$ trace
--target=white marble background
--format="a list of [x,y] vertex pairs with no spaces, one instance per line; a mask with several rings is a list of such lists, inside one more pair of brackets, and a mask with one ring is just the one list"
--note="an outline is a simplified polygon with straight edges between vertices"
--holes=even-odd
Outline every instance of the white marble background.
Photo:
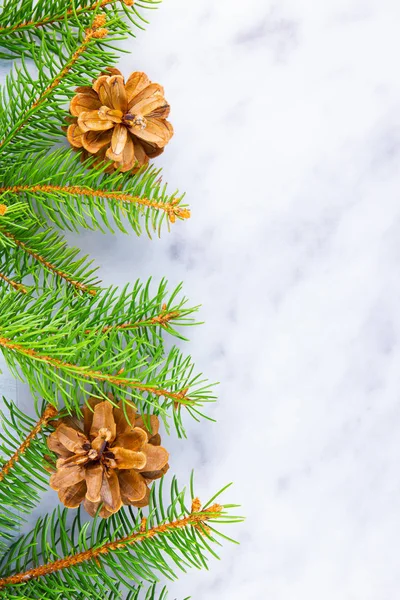
[[[169,442],[175,448],[171,465],[183,483],[195,466],[198,494],[205,499],[225,482],[236,482],[224,499],[241,503],[246,524],[225,529],[242,543],[240,547],[224,545],[220,562],[212,561],[209,572],[190,572],[169,587],[171,600],[192,596],[194,600],[394,600],[399,597],[400,497],[400,70],[399,4],[394,0],[228,0],[197,2],[167,0],[152,15],[147,33],[128,43],[133,55],[122,58],[122,71],[145,70],[153,80],[164,84],[176,135],[159,162],[169,183],[186,191],[193,213],[189,222],[176,224],[161,240],[96,234],[69,238],[97,258],[105,284],[167,276],[173,285],[183,279],[187,296],[202,306],[204,325],[191,331],[190,353],[210,379],[220,381],[218,402],[209,412],[218,419],[217,425],[189,423],[189,442]],[[4,374],[0,380],[2,391],[12,385]],[[20,403],[26,402],[26,390],[18,388]]]

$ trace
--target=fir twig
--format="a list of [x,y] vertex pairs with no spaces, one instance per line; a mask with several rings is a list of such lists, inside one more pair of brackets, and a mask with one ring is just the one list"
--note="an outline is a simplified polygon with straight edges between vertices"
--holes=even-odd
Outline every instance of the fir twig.
[[7,204],[10,210],[14,204],[23,205],[36,212],[40,218],[53,221],[60,228],[77,229],[81,227],[114,231],[112,220],[122,232],[127,232],[125,224],[129,223],[137,234],[141,233],[143,222],[149,235],[154,231],[160,232],[164,222],[168,226],[177,219],[186,219],[191,215],[187,205],[183,203],[183,195],[168,192],[166,185],[162,183],[161,171],[151,166],[143,169],[134,176],[116,171],[108,175],[92,167],[94,163],[91,157],[82,165],[79,155],[69,149],[58,149],[50,154],[42,153],[37,156],[33,169],[30,160],[30,156],[24,154],[11,163],[0,164],[0,200]]
[[20,460],[22,455],[24,454],[38,434],[43,428],[47,426],[48,422],[55,417],[58,411],[54,406],[48,405],[39,420],[27,436],[8,461],[4,464],[2,466],[0,470],[0,482],[6,477],[14,465]]
[[[113,331],[130,330],[145,326],[152,326],[154,325],[159,326],[166,327],[169,322],[173,320],[181,318],[181,313],[178,311],[174,311],[168,312],[166,304],[164,304],[161,312],[157,315],[149,319],[145,319],[140,321],[134,322],[110,325],[103,327],[100,331],[103,333],[105,333]],[[91,333],[91,330],[86,330],[86,333]]]
[[52,92],[68,74],[84,52],[86,51],[90,43],[94,39],[99,39],[105,37],[109,31],[103,27],[106,19],[102,16],[97,16],[94,21],[92,27],[86,30],[85,35],[82,42],[72,55],[68,61],[57,75],[32,103],[31,106],[26,106],[25,114],[21,116],[18,125],[9,131],[3,140],[0,141],[0,153],[10,143],[15,135],[22,129],[33,114],[45,103]]
[[[5,93],[0,94],[1,105],[0,118],[0,152],[4,163],[10,160],[12,155],[25,153],[28,139],[31,151],[50,147],[63,133],[59,128],[65,118],[65,100],[73,96],[73,85],[86,84],[90,81],[90,76],[98,72],[101,62],[104,69],[104,60],[113,63],[114,57],[94,44],[108,35],[108,30],[104,27],[106,15],[97,15],[82,36],[81,32],[75,34],[78,38],[72,37],[66,23],[60,39],[57,42],[57,53],[51,52],[45,41],[35,50],[34,63],[39,72],[38,79],[34,80],[24,60],[6,79]],[[46,122],[46,131],[43,132],[43,122]]]
[[[223,509],[222,505],[216,504],[203,511],[198,512],[194,511],[187,516],[172,522],[164,523],[149,529],[146,528],[146,520],[143,520],[139,531],[128,536],[109,542],[103,544],[99,546],[55,561],[23,572],[0,579],[0,588],[4,588],[5,586],[18,584],[54,573],[61,570],[70,568],[87,561],[96,560],[104,555],[144,541],[159,536],[172,534],[179,529],[184,529],[190,527],[200,528],[201,525],[212,519],[217,519],[221,516]],[[193,508],[196,509],[199,505],[197,498],[193,503]]]
[[[24,252],[34,259],[38,263],[56,276],[60,278],[80,292],[87,293],[93,296],[96,296],[96,290],[90,288],[81,282],[74,279],[67,273],[59,268],[39,253],[28,247],[26,243],[19,239],[13,234],[2,227],[0,227],[0,233],[9,239]],[[26,293],[26,289],[19,284],[14,284],[9,282],[15,289],[22,288],[18,290]]]
[[[142,9],[155,9],[161,0],[123,0],[119,2],[115,0],[42,0],[33,4],[26,0],[3,0],[0,16],[0,48],[4,48],[5,52],[0,52],[0,58],[7,59],[17,56],[34,57],[39,46],[45,45],[57,55],[59,39],[64,36],[69,29],[72,34],[89,26],[91,18],[97,13],[101,12],[107,15],[110,30],[121,39],[129,35],[136,37],[134,32],[137,28],[143,30],[147,22],[142,13]],[[125,21],[124,16],[131,22],[134,27],[130,28]]]
[[0,194],[34,194],[38,193],[53,194],[64,194],[74,196],[80,196],[90,198],[102,198],[118,202],[127,203],[163,211],[167,214],[171,223],[175,222],[177,217],[181,219],[186,219],[190,218],[190,211],[186,208],[179,207],[180,198],[173,198],[166,202],[163,202],[118,191],[112,192],[99,189],[98,190],[80,186],[33,185],[21,185],[17,186],[0,187]]
[[[2,397],[2,404],[7,410],[6,414],[0,412],[1,423],[0,432],[0,444],[1,462],[8,466],[7,473],[3,472],[0,482],[0,550],[4,551],[6,543],[10,543],[17,528],[24,519],[22,515],[30,513],[39,501],[40,494],[48,488],[48,473],[44,470],[43,457],[47,450],[45,431],[47,427],[43,421],[39,430],[36,422],[17,408],[15,404]],[[9,459],[10,455],[18,459]]]
[[77,374],[81,377],[97,381],[104,381],[119,386],[124,386],[136,389],[140,391],[149,393],[159,397],[163,396],[167,398],[173,399],[175,403],[189,406],[194,404],[192,400],[187,396],[188,388],[175,392],[166,389],[145,384],[130,378],[124,378],[94,370],[85,365],[79,365],[63,361],[54,357],[48,356],[14,342],[10,339],[0,337],[0,346],[7,349],[28,357],[36,361],[44,363],[56,369],[60,369]]
[[[100,8],[103,8],[110,5],[115,5],[119,0],[98,0],[91,5],[79,8],[70,8],[66,11],[55,16],[44,18],[40,20],[32,20],[11,25],[4,27],[0,27],[0,35],[7,35],[21,29],[27,29],[43,27],[59,22],[63,21],[70,18],[77,17],[96,11]],[[127,6],[131,6],[134,4],[134,0],[120,0]]]
[[185,356],[175,345],[166,349],[163,342],[163,332],[182,338],[181,334],[171,327],[171,322],[150,326],[142,325],[132,329],[126,328],[102,331],[107,326],[150,320],[160,315],[160,305],[166,304],[168,313],[179,312],[175,325],[189,325],[193,322],[190,316],[194,309],[185,308],[185,300],[175,301],[180,286],[165,300],[165,280],[154,297],[150,292],[149,281],[145,287],[139,283],[132,289],[126,288],[120,292],[115,288],[98,292],[94,298],[88,295],[73,298],[70,294],[61,295],[59,289],[43,292],[39,298],[7,292],[0,297],[0,346],[10,369],[17,376],[29,383],[36,402],[42,397],[54,405],[63,401],[69,411],[79,411],[82,403],[90,396],[104,397],[110,391],[115,397],[125,399],[132,398],[139,411],[152,412],[160,416],[168,428],[168,421],[172,416],[179,435],[184,435],[181,408],[196,418],[203,416],[199,409],[203,404],[214,401],[210,386],[200,374],[195,374],[190,356]]

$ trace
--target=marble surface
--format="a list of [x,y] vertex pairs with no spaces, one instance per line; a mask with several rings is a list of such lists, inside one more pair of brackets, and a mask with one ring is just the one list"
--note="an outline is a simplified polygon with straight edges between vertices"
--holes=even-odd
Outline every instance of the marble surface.
[[[122,71],[143,70],[165,86],[176,136],[156,163],[164,167],[164,179],[187,192],[193,218],[175,226],[159,240],[95,234],[69,238],[97,259],[105,284],[167,276],[172,285],[184,280],[184,291],[194,304],[202,303],[201,316],[206,324],[191,331],[190,351],[199,369],[219,382],[219,402],[208,411],[219,423],[188,423],[189,442],[170,441],[174,449],[172,468],[184,483],[195,466],[198,495],[205,499],[226,482],[236,482],[224,499],[240,503],[247,522],[225,530],[242,543],[239,547],[227,544],[221,550],[221,562],[212,561],[209,572],[189,572],[169,587],[171,600],[191,596],[196,600],[398,600],[400,581],[398,558],[400,531],[400,154],[400,117],[399,34],[400,5],[394,0],[262,0],[203,2],[168,0],[152,16],[147,32],[128,44],[132,54],[121,61]],[[1,389],[27,403],[26,389],[11,382],[5,373],[0,379]]]

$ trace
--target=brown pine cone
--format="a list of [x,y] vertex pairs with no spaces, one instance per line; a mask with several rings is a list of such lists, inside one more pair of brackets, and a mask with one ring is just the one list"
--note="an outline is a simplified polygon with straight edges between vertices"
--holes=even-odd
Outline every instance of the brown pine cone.
[[104,161],[113,161],[113,167],[124,172],[135,172],[152,158],[162,153],[173,134],[172,125],[166,120],[171,109],[164,97],[164,89],[158,84],[152,83],[143,72],[133,72],[125,84],[123,74],[117,69],[109,69],[107,74],[103,74],[90,86],[77,87],[75,95],[70,104],[70,109],[73,119],[67,130],[67,137],[73,148],[82,149],[84,158],[94,154],[97,158],[96,165],[104,165]]
[[[56,472],[50,477],[50,486],[57,491],[60,499],[68,508],[77,508],[82,501],[87,512],[93,517],[101,504],[100,516],[106,518],[120,509],[123,504],[139,507],[146,506],[149,502],[150,491],[147,484],[163,476],[168,469],[168,452],[160,445],[161,439],[158,433],[159,423],[158,418],[153,415],[144,420],[136,412],[134,408],[121,402],[115,407],[108,401],[91,398],[88,406],[83,407],[83,422],[75,418],[67,417],[58,421],[56,430],[49,436],[47,442],[49,449],[57,454]],[[147,427],[149,423],[151,433]]]

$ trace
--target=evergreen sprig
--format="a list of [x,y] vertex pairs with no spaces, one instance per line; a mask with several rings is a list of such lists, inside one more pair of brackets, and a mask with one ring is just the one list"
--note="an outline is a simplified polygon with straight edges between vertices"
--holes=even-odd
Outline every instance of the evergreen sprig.
[[[34,210],[41,220],[48,219],[63,229],[87,228],[114,231],[114,226],[123,232],[127,232],[126,227],[128,223],[136,233],[140,235],[143,223],[148,235],[155,231],[160,232],[163,225],[168,225],[176,220],[188,218],[190,213],[183,201],[183,195],[176,191],[168,193],[167,186],[162,182],[161,171],[153,167],[145,168],[134,176],[118,172],[107,174],[104,170],[90,169],[94,159],[88,159],[85,163],[81,162],[78,154],[69,149],[62,148],[51,153],[38,153],[34,166],[26,153],[10,164],[0,165],[0,201],[9,207],[16,203],[25,203],[28,210]],[[7,214],[0,218],[0,226]]]
[[[165,282],[162,283],[155,297],[149,295],[149,283],[143,288],[138,281],[133,289],[125,288],[119,296],[114,288],[98,292],[95,297],[87,295],[74,301],[68,294],[62,297],[58,289],[45,292],[37,299],[28,294],[17,294],[13,291],[5,292],[0,299],[0,347],[12,372],[30,384],[36,403],[43,398],[54,405],[64,402],[69,411],[77,411],[82,402],[90,396],[104,397],[111,391],[115,396],[133,400],[139,409],[159,414],[168,428],[172,417],[179,436],[184,435],[182,412],[183,408],[194,417],[203,416],[200,406],[214,399],[210,386],[199,374],[194,374],[194,366],[190,357],[186,357],[176,345],[168,349],[161,341],[163,331],[175,335],[175,329],[169,325],[174,319],[186,322],[194,309],[186,309],[181,313],[185,300],[175,301],[179,288],[165,302],[159,303],[165,292]],[[99,323],[96,319],[100,312],[103,316]]]
[[39,501],[40,496],[48,487],[48,476],[43,467],[43,458],[47,450],[45,433],[48,429],[48,422],[53,413],[43,414],[38,423],[18,409],[16,405],[3,397],[2,402],[7,412],[0,411],[0,453],[2,465],[0,469],[0,552],[4,552],[6,546],[13,538],[25,515],[29,514]]
[[[68,246],[65,240],[51,228],[42,229],[32,220],[28,220],[24,227],[15,222],[3,228],[0,218],[0,279],[2,274],[8,275],[12,281],[17,280],[18,286],[24,282],[28,276],[32,277],[37,289],[62,286],[64,284],[75,292],[95,294],[99,284],[96,272],[97,270],[87,256],[79,257],[79,249]],[[11,248],[3,242],[4,237],[13,244]],[[22,292],[26,293],[27,287],[23,286]],[[2,242],[5,247],[1,248]],[[14,289],[18,288],[11,284]]]
[[[155,8],[159,5],[159,0],[140,0],[136,2],[129,0],[68,0],[44,0],[34,3],[30,0],[3,0],[0,15],[0,45],[5,51],[0,53],[0,59],[14,58],[22,55],[29,56],[34,55],[36,48],[45,40],[53,52],[57,51],[56,45],[59,39],[65,35],[66,22],[73,31],[88,27],[94,14],[101,11],[107,15],[107,21],[112,24],[113,30],[118,30],[121,34],[134,36],[137,28],[143,30],[148,23],[144,15],[145,10]],[[134,28],[130,27],[123,19],[124,15]]]
[[215,499],[225,488],[219,492],[203,507],[193,494],[191,506],[186,506],[186,489],[180,490],[174,477],[170,491],[170,504],[166,507],[161,484],[152,486],[148,517],[144,518],[141,509],[135,514],[131,507],[126,507],[105,521],[97,518],[84,524],[79,508],[70,528],[67,521],[68,511],[57,508],[49,515],[39,519],[32,531],[15,542],[4,555],[0,565],[0,589],[15,595],[22,592],[29,597],[38,598],[51,591],[51,597],[67,598],[72,588],[82,592],[90,587],[92,599],[103,598],[105,590],[110,590],[116,594],[120,592],[119,584],[128,588],[142,585],[143,580],[152,584],[159,580],[159,573],[167,579],[176,579],[176,570],[186,571],[189,567],[208,568],[209,556],[218,557],[216,551],[221,539],[229,539],[219,531],[219,525],[238,522],[241,518],[230,515],[230,510],[236,506],[215,504]]
[[27,62],[23,54],[20,61],[14,65],[1,90],[0,99],[0,156],[2,162],[9,162],[15,154],[25,154],[28,143],[31,152],[49,149],[63,134],[61,127],[65,122],[65,103],[74,95],[74,86],[87,85],[106,67],[114,65],[117,59],[117,54],[101,47],[98,41],[107,35],[110,41],[117,39],[107,28],[97,26],[96,15],[91,22],[91,26],[85,30],[76,32],[70,29],[68,22],[64,24],[62,38],[49,48],[44,37],[35,49],[32,57],[33,65]]

